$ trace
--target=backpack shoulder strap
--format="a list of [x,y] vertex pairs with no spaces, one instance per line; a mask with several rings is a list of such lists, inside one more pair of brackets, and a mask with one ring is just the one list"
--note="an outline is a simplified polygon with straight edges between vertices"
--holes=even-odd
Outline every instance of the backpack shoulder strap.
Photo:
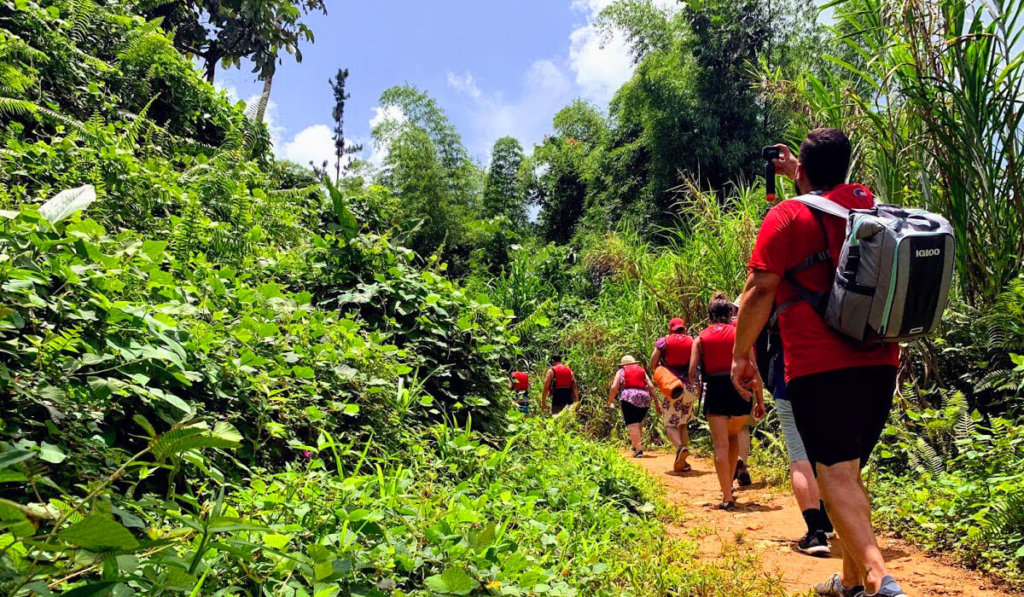
[[804,194],[791,199],[800,202],[814,210],[838,217],[845,220],[849,217],[849,210],[835,202],[822,196],[815,194]]

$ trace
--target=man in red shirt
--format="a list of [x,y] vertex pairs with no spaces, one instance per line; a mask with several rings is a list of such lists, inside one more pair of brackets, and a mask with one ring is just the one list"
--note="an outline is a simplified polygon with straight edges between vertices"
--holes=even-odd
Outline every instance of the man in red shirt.
[[[732,368],[733,381],[739,391],[748,396],[758,377],[757,367],[749,358],[751,348],[768,319],[774,303],[780,308],[779,320],[785,363],[785,378],[797,427],[818,477],[826,506],[839,533],[843,549],[843,571],[815,587],[819,595],[907,597],[888,573],[871,524],[870,504],[860,474],[880,436],[892,405],[899,355],[898,344],[860,344],[831,329],[812,304],[802,299],[794,281],[812,293],[829,290],[845,234],[845,220],[814,211],[799,201],[787,200],[770,209],[762,225],[749,264],[749,275],[741,302]],[[778,145],[783,157],[776,161],[777,172],[793,178],[802,193],[816,193],[849,209],[870,208],[874,202],[871,192],[862,185],[845,183],[851,156],[850,141],[836,129],[816,129],[808,134],[796,159],[786,145]],[[803,268],[806,259],[826,249],[831,258]]]
[[575,376],[571,369],[562,363],[562,358],[560,354],[553,354],[550,361],[551,366],[546,372],[541,397],[541,412],[547,412],[547,396],[552,395],[552,406],[551,411],[553,415],[559,413],[568,406],[579,401],[579,391]]

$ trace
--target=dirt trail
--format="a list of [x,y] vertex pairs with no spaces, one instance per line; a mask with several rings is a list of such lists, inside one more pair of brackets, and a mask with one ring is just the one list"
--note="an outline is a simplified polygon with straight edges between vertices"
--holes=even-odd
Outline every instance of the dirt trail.
[[[700,458],[690,458],[694,471],[678,475],[672,472],[672,454],[650,452],[643,458],[635,461],[666,487],[666,500],[682,508],[683,525],[669,527],[669,532],[691,538],[695,529],[703,557],[714,558],[721,554],[724,545],[734,545],[739,541],[758,551],[764,572],[780,576],[791,595],[806,595],[811,586],[841,569],[841,547],[833,540],[831,558],[816,558],[797,553],[792,546],[806,527],[792,495],[777,488],[770,488],[758,483],[737,493],[737,510],[731,513],[716,510],[720,495],[712,461]],[[911,597],[953,596],[994,597],[1011,596],[980,574],[945,564],[898,540],[881,537],[880,542],[890,570]]]

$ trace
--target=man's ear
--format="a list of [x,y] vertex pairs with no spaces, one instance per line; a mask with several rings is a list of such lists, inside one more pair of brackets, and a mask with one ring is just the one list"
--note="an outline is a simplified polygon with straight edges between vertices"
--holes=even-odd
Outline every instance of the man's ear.
[[798,192],[803,193],[810,192],[808,191],[812,188],[809,180],[807,179],[801,163],[798,161],[794,181],[796,184]]

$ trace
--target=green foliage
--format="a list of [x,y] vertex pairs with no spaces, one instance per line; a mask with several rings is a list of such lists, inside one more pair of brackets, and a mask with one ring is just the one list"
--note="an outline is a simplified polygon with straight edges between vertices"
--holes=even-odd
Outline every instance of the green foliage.
[[1019,274],[1024,246],[1021,235],[998,232],[1024,228],[1024,206],[1012,199],[1024,193],[1016,164],[1024,143],[1019,103],[1024,76],[1019,43],[1024,27],[1020,3],[1000,2],[989,4],[948,0],[932,3],[879,0],[846,0],[836,3],[836,33],[843,45],[827,57],[834,67],[823,74],[805,73],[792,77],[795,105],[801,115],[794,137],[817,125],[840,126],[852,134],[858,149],[856,177],[873,187],[885,201],[902,204],[919,204],[944,214],[955,228],[959,281],[964,298],[976,307],[988,302]]
[[520,227],[526,224],[525,196],[521,176],[524,159],[522,147],[514,137],[502,137],[495,142],[492,152],[490,165],[485,180],[483,199],[484,214],[489,217],[503,215],[515,226]]
[[531,200],[540,206],[540,232],[546,240],[564,243],[571,239],[586,205],[591,163],[590,154],[602,141],[607,133],[607,124],[603,116],[590,104],[581,99],[557,112],[554,120],[555,134],[548,137],[534,151],[531,167],[542,172],[531,184]]
[[272,76],[282,48],[301,62],[302,56],[299,46],[302,41],[313,41],[313,31],[300,20],[303,15],[314,11],[326,14],[326,6],[323,0],[178,0],[171,2],[160,0],[143,0],[138,7],[148,19],[157,19],[169,34],[173,32],[176,47],[188,57],[196,56],[203,59],[208,81],[212,83],[218,65],[240,67],[242,59],[250,61],[262,80]]
[[1015,583],[1024,578],[1024,520],[1021,516],[1020,498],[1024,491],[1023,459],[1024,427],[1002,418],[983,419],[977,411],[968,412],[962,396],[956,395],[944,400],[941,408],[906,409],[906,423],[895,423],[886,430],[880,455],[876,513],[880,521],[932,549],[951,554],[967,565],[984,569]]

